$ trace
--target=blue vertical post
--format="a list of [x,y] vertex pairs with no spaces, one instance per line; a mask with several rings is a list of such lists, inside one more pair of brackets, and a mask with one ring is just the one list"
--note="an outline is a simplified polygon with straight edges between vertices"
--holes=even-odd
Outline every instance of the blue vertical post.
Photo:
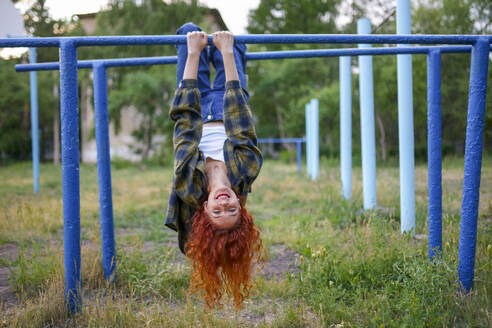
[[94,78],[93,82],[94,94],[95,122],[95,129],[97,148],[97,159],[100,211],[100,224],[102,251],[102,262],[105,278],[110,281],[114,281],[116,277],[115,272],[116,263],[115,260],[115,244],[114,235],[113,212],[112,190],[111,179],[110,152],[109,131],[107,89],[107,78],[106,67],[101,63],[95,63],[93,67]]
[[[400,201],[401,233],[406,232],[415,233],[415,202],[414,179],[414,142],[413,119],[413,95],[412,72],[412,55],[397,55],[398,87],[398,115],[399,137],[399,156],[400,178]],[[410,0],[397,0],[397,34],[411,34]],[[397,46],[409,47],[406,44]]]
[[[31,124],[32,152],[33,177],[33,181],[34,193],[38,194],[40,190],[39,181],[39,165],[40,161],[39,152],[39,135],[38,112],[38,99],[37,76],[37,71],[30,71],[30,84]],[[36,48],[29,48],[30,64],[36,63]]]
[[442,252],[442,148],[442,128],[441,105],[441,54],[439,50],[434,50],[429,52],[427,59],[427,102],[428,106],[427,115],[428,145],[428,229],[429,237],[428,254],[430,259]]
[[312,180],[317,180],[319,173],[319,104],[318,99],[313,98],[310,102],[310,106],[311,120],[310,118],[312,134],[311,132],[312,143],[311,141],[312,149],[311,153],[312,155],[312,177],[311,175]]
[[308,176],[312,176],[312,147],[311,142],[312,144],[311,133],[312,133],[311,128],[310,102],[309,103],[305,105],[305,115],[306,123],[305,121],[306,129],[306,164],[307,172]]
[[[364,210],[372,209],[377,206],[376,193],[376,161],[375,138],[374,105],[373,73],[372,56],[359,56],[359,70],[360,106],[361,128],[362,162],[363,185],[364,203]],[[358,34],[371,34],[371,29],[370,21],[366,18],[362,18],[357,21]],[[371,44],[359,44],[358,48],[370,48]]]
[[352,179],[351,175],[352,163],[352,148],[351,144],[352,140],[352,133],[351,129],[352,125],[351,116],[352,105],[351,100],[351,57],[343,56],[339,58],[340,102],[340,169],[342,190],[342,194],[345,199],[350,200],[351,198]]
[[469,89],[469,95],[466,134],[465,159],[460,229],[459,248],[459,261],[458,270],[460,282],[465,291],[469,292],[473,285],[475,254],[476,248],[477,226],[480,181],[482,157],[483,145],[483,136],[487,82],[489,51],[489,43],[488,38],[480,38],[473,46],[472,50]]
[[80,254],[80,188],[79,165],[79,143],[78,110],[77,69],[77,52],[75,43],[71,40],[61,40],[60,45],[60,84],[61,108],[62,177],[63,207],[64,239],[65,290],[65,301],[69,311],[75,312],[80,309],[82,300],[80,294],[81,283],[80,268],[81,259]]
[[301,174],[302,164],[302,140],[298,140],[296,143],[297,153],[297,164],[298,174]]

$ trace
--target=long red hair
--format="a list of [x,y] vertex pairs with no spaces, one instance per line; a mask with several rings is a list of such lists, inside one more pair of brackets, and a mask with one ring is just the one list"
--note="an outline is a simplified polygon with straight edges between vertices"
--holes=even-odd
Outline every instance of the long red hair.
[[261,263],[263,256],[263,248],[259,230],[255,226],[252,217],[241,203],[241,214],[236,226],[228,230],[222,230],[215,227],[206,214],[203,205],[198,209],[193,218],[192,231],[185,246],[186,255],[190,258],[192,267],[190,286],[190,294],[200,293],[204,296],[206,304],[209,308],[222,307],[221,299],[224,294],[228,297],[232,297],[235,308],[240,309],[245,298],[247,298],[252,285],[252,275],[255,263]]

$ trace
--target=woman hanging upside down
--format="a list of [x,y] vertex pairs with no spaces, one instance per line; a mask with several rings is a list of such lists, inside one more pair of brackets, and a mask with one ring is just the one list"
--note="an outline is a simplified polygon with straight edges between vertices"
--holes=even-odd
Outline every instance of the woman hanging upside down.
[[[191,260],[192,269],[190,293],[203,293],[208,307],[221,306],[221,299],[224,294],[232,298],[236,308],[240,308],[252,285],[251,281],[254,265],[261,261],[263,250],[260,234],[245,206],[247,195],[262,166],[262,156],[257,144],[253,118],[248,103],[248,93],[246,89],[245,62],[245,45],[235,45],[232,32],[217,32],[213,34],[213,46],[208,47],[208,36],[192,23],[187,23],[178,30],[178,34],[187,35],[187,45],[178,45],[178,65],[177,69],[178,85],[170,113],[171,119],[175,122],[174,133],[174,175],[167,216],[166,225],[177,232],[180,250]],[[209,61],[216,68],[216,75],[212,88],[210,82]]]

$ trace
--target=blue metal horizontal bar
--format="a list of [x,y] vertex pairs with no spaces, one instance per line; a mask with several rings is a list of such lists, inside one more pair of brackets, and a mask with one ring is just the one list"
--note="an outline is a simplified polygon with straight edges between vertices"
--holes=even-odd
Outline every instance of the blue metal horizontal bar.
[[[107,68],[108,67],[137,66],[156,65],[175,64],[177,61],[177,56],[167,56],[163,57],[148,57],[132,58],[87,60],[82,60],[78,61],[78,69],[89,69],[96,65],[102,65]],[[35,65],[23,64],[14,65],[17,72],[51,70],[59,70],[59,62],[47,62],[45,63],[39,63]]]
[[346,56],[377,55],[411,54],[426,54],[432,50],[439,50],[444,53],[463,53],[470,52],[472,48],[471,46],[429,46],[427,47],[403,47],[365,48],[328,49],[310,50],[277,51],[271,52],[264,52],[248,53],[246,57],[250,60],[280,59],[299,58],[333,57]]
[[304,142],[307,140],[304,138],[259,138],[258,141],[260,143],[291,143]]
[[59,43],[60,38],[56,37],[48,37],[42,38],[0,38],[0,48],[11,47],[59,47]]
[[106,67],[134,66],[137,65],[139,66],[144,65],[144,66],[148,65],[152,65],[161,64],[159,65],[168,64],[173,64],[177,63],[177,56],[166,56],[164,57],[154,57],[132,58],[114,59],[110,59],[100,60],[104,65]]
[[[356,44],[360,43],[381,44],[394,44],[398,43],[403,44],[473,44],[482,36],[474,35],[378,35],[330,34],[295,34],[279,35],[267,34],[265,35],[242,35],[234,37],[237,43],[260,44],[280,43],[281,44],[314,43],[337,43]],[[491,42],[492,36],[484,36]]]
[[[417,54],[426,54],[430,51],[440,51],[443,53],[465,53],[471,51],[471,46],[429,46],[425,47],[399,47],[371,48],[322,49],[316,50],[302,50],[282,51],[262,52],[246,53],[247,60],[289,59],[300,58],[312,58],[327,57],[348,56],[371,55]],[[91,68],[96,64],[101,64],[107,67],[134,66],[168,64],[174,64],[178,61],[176,56],[168,56],[166,57],[148,57],[132,58],[112,59],[84,60],[78,61],[78,69],[84,69]],[[19,72],[49,70],[59,70],[59,63],[55,62],[46,62],[48,63],[22,64],[15,65],[15,69]]]
[[[361,43],[372,44],[473,44],[480,39],[485,40],[490,43],[492,39],[492,35],[377,35],[329,34],[263,34],[257,35],[253,34],[251,35],[238,35],[234,37],[236,43],[257,44],[293,44],[316,43],[334,43],[356,44]],[[178,35],[161,35],[157,36],[98,36],[76,37],[20,38],[0,38],[0,47],[58,47],[61,42],[73,41],[76,46],[111,46],[134,45],[182,44],[186,43],[186,36]],[[212,44],[212,39],[209,35],[209,44]]]

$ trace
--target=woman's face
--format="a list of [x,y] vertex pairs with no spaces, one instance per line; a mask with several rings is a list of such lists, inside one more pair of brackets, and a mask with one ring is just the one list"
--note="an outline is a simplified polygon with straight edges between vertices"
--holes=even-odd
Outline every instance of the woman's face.
[[224,187],[209,191],[208,200],[204,204],[206,213],[208,217],[217,228],[222,229],[230,229],[235,226],[239,219],[241,206],[238,198],[232,189],[227,187]]

